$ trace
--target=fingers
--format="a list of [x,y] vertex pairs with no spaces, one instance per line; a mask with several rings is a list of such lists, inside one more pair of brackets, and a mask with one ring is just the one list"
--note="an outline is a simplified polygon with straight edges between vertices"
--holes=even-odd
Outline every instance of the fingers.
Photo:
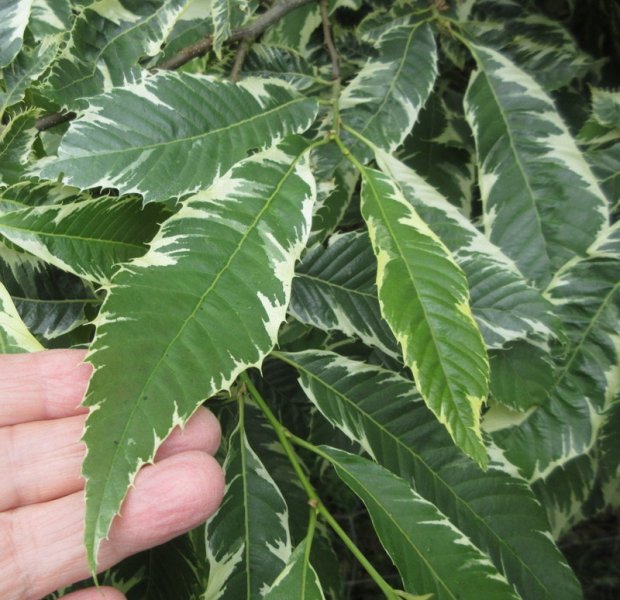
[[[122,516],[114,522],[109,539],[102,544],[99,555],[99,566],[102,571],[129,555],[162,543],[196,526],[208,518],[218,507],[224,491],[224,480],[222,471],[214,458],[203,452],[190,451],[174,455],[142,470],[136,478],[135,487],[129,493],[122,510]],[[11,600],[34,600],[64,585],[88,577],[88,570],[83,545],[83,528],[84,510],[83,491],[46,503],[23,507],[14,511],[0,514],[0,537],[3,541],[0,551],[0,598]],[[11,590],[23,589],[23,596],[11,595]]]
[[85,355],[85,350],[51,350],[30,354],[1,355],[0,362],[0,426],[9,425],[31,421],[59,418],[86,412],[85,408],[78,408],[84,394],[92,370],[91,366],[82,362]]
[[61,597],[61,600],[126,600],[126,597],[119,591],[109,587],[102,587],[98,588],[91,588],[78,591]]
[[[85,414],[66,418],[25,423],[9,427],[0,428],[0,455],[3,459],[0,463],[0,510],[53,500],[78,491],[82,488],[81,466],[85,451],[84,444],[80,441],[85,419]],[[188,422],[183,430],[176,428],[160,448],[156,456],[157,461],[182,452],[193,450],[214,454],[219,446],[220,438],[220,428],[217,420],[210,411],[201,407]]]

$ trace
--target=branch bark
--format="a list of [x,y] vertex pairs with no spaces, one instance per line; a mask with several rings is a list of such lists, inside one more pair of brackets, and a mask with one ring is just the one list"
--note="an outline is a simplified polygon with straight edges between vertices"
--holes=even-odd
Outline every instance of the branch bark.
[[[281,0],[256,18],[252,23],[233,32],[228,41],[253,40],[261,34],[271,25],[293,10],[316,0]],[[153,70],[175,70],[193,59],[204,55],[211,49],[213,41],[212,36],[208,36],[183,49],[172,57],[157,65]],[[72,120],[76,117],[76,113],[70,112],[47,114],[37,120],[36,127],[40,132],[64,122]]]

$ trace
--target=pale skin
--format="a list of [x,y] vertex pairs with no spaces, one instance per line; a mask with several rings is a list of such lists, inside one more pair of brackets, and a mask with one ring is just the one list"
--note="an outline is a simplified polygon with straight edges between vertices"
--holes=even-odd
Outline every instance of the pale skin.
[[[92,368],[83,362],[84,352],[80,350],[55,350],[32,354],[0,355],[0,516],[0,597],[4,600],[36,600],[57,589],[88,577],[89,573],[83,544],[84,482],[80,474],[85,448],[80,440],[87,411],[80,406]],[[224,488],[224,476],[213,455],[220,444],[219,423],[208,410],[201,407],[182,430],[176,429],[157,452],[155,463],[141,470],[123,505],[122,514],[113,523],[109,538],[102,543],[98,558],[99,570],[106,569],[128,556],[171,539],[205,521],[220,505]],[[65,596],[65,600],[120,600],[125,597],[117,590],[102,587],[79,591]]]

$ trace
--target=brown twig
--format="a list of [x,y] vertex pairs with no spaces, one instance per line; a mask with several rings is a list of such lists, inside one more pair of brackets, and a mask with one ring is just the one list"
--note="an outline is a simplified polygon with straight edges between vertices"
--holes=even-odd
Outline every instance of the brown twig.
[[253,38],[243,38],[237,50],[232,68],[230,77],[231,81],[235,82],[239,81],[244,62],[248,52],[253,42]]
[[[228,41],[253,40],[267,29],[271,25],[293,10],[316,0],[281,0],[256,18],[251,24],[233,31]],[[173,56],[157,65],[153,70],[175,70],[192,60],[205,54],[211,49],[213,42],[212,36],[208,36],[181,50]],[[36,123],[36,128],[40,131],[46,130],[59,124],[74,119],[76,114],[72,112],[54,113],[39,118]]]
[[340,79],[340,63],[339,56],[332,37],[330,23],[329,24],[328,5],[327,0],[320,0],[319,4],[323,30],[324,42],[332,62],[332,79],[336,80]]

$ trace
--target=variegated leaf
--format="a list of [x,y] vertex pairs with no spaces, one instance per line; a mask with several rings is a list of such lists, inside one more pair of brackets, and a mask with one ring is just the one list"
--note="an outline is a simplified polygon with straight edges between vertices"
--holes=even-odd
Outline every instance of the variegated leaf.
[[33,0],[32,5],[30,19],[28,25],[29,30],[37,40],[45,40],[56,34],[63,33],[69,29],[73,21],[72,6],[71,0]]
[[117,188],[122,194],[135,192],[143,195],[145,202],[183,196],[204,188],[218,175],[246,156],[247,151],[271,146],[288,134],[303,131],[313,123],[317,108],[316,101],[299,96],[283,83],[254,80],[248,80],[235,84],[206,77],[172,73],[160,73],[141,84],[120,88],[91,100],[83,117],[73,124],[61,143],[58,156],[42,161],[37,170],[44,179],[56,179],[62,174],[68,184],[83,188],[98,186]]
[[142,209],[140,198],[128,198],[102,197],[95,199],[57,205],[48,205],[16,211],[0,216],[0,233],[17,245],[46,262],[66,271],[97,283],[107,284],[118,265],[146,252],[145,244],[155,235],[159,225],[169,214],[159,205],[153,204]]
[[31,352],[42,350],[43,346],[33,337],[19,315],[7,290],[0,280],[0,354]]
[[24,47],[12,63],[3,70],[4,89],[0,90],[0,116],[4,113],[5,109],[21,101],[28,87],[43,73],[55,56],[61,41],[59,37],[47,37],[34,47]]
[[[379,58],[370,59],[343,91],[339,103],[342,121],[363,137],[385,150],[391,152],[400,146],[413,127],[420,111],[430,94],[437,74],[437,52],[433,34],[428,24],[411,23],[409,17],[396,20],[381,36],[377,42]],[[364,163],[371,159],[372,153],[365,145],[355,142],[352,150]]]
[[223,44],[230,36],[233,30],[241,26],[254,13],[257,8],[258,3],[254,0],[212,0],[211,18],[213,23],[213,48],[218,58],[221,58],[221,54]]
[[609,202],[610,210],[616,212],[620,209],[620,141],[607,148],[589,150],[585,155],[590,164],[594,173],[598,177],[601,187],[605,193]]
[[262,38],[263,42],[271,45],[282,46],[291,48],[307,59],[311,36],[313,33],[321,24],[321,18],[318,5],[310,1],[307,5],[303,5],[290,12],[276,22],[272,27],[268,28]]
[[321,600],[325,599],[319,578],[309,560],[309,540],[305,539],[294,550],[285,568],[278,576],[264,596],[265,600],[315,600]]
[[471,312],[466,278],[446,247],[422,220],[390,178],[378,171],[364,167],[362,174],[363,178],[361,208],[377,260],[377,285],[381,312],[402,348],[405,364],[411,369],[424,400],[461,449],[484,467],[488,461],[479,428],[480,410],[488,392],[488,361],[482,337]]
[[278,329],[285,318],[295,263],[305,245],[310,227],[315,185],[307,164],[306,143],[297,137],[242,161],[205,191],[189,198],[175,215],[166,221],[145,255],[123,266],[112,279],[112,287],[96,323],[96,336],[87,359],[96,367],[84,403],[91,408],[84,437],[88,450],[83,469],[86,480],[86,543],[90,564],[93,569],[99,544],[106,536],[128,488],[141,465],[152,460],[159,445],[177,424],[184,423],[204,400],[219,390],[228,389],[240,372],[251,366],[258,366],[276,342]]
[[480,327],[488,348],[500,348],[513,341],[530,337],[546,339],[557,335],[561,328],[550,303],[542,297],[541,293],[526,282],[513,262],[437,191],[414,171],[385,152],[376,150],[376,159],[380,167],[397,183],[405,198],[415,209],[425,222],[449,249],[467,277],[471,298],[472,311]]
[[362,447],[379,463],[414,484],[417,492],[441,511],[479,548],[489,556],[498,570],[503,572],[522,597],[553,600],[559,597],[574,600],[581,598],[580,586],[558,549],[549,536],[546,515],[529,488],[521,478],[509,475],[494,459],[485,473],[455,448],[448,435],[424,405],[412,382],[389,371],[351,360],[330,352],[306,351],[307,352],[275,354],[299,370],[301,384],[308,397],[329,421]]
[[123,86],[140,81],[142,77],[142,69],[137,63],[140,58],[156,54],[172,28],[176,19],[189,0],[97,0],[85,9],[77,18],[71,30],[71,41],[54,63],[42,89],[44,94],[62,106],[73,109],[88,106],[81,98],[94,96],[117,86]]
[[394,357],[399,356],[398,346],[391,331],[381,316],[377,294],[375,259],[367,234],[353,232],[332,236],[326,249],[318,245],[308,251],[296,271],[289,310],[296,319],[325,331],[338,330],[349,336],[356,336],[369,345],[378,348]]
[[[378,536],[400,573],[406,591],[412,593],[432,593],[438,600],[459,598],[514,599],[518,598],[507,581],[495,568],[488,558],[432,504],[423,498],[403,479],[395,475],[383,467],[366,459],[347,452],[323,445],[320,450],[334,467],[340,477],[364,503],[369,513]],[[466,568],[468,576],[463,576]]]
[[479,183],[484,209],[484,228],[489,238],[514,260],[524,275],[543,288],[558,269],[575,255],[584,256],[588,248],[608,222],[607,204],[595,178],[551,100],[536,81],[505,57],[493,49],[470,44],[479,69],[472,77],[466,95],[466,116],[474,133],[479,160]]
[[23,176],[30,159],[34,142],[37,134],[35,127],[36,116],[39,111],[35,109],[18,114],[5,126],[0,126],[0,183],[5,185],[17,183]]
[[9,292],[20,316],[32,334],[45,340],[53,340],[72,331],[87,321],[86,310],[90,308],[96,308],[100,303],[91,289],[75,276],[48,265],[30,254],[17,249],[9,242],[0,237],[0,279]]
[[[520,472],[535,486],[557,486],[560,479],[563,493],[558,502],[564,508],[555,511],[554,532],[559,533],[571,524],[571,511],[578,510],[592,490],[594,466],[589,457],[595,447],[605,412],[620,389],[620,337],[618,333],[620,318],[620,225],[606,231],[592,248],[589,257],[572,261],[553,280],[547,293],[564,322],[569,346],[563,353],[557,371],[555,385],[548,404],[524,415],[514,415],[492,409],[485,418],[485,427],[502,450],[505,459],[518,467]],[[571,478],[567,465],[578,463],[579,470],[587,469],[587,475]]]
[[9,64],[22,48],[24,32],[29,19],[33,0],[4,0],[0,5],[0,38],[2,42],[0,46],[0,68]]
[[202,600],[254,600],[266,597],[268,589],[291,557],[291,542],[288,527],[288,509],[281,492],[249,442],[244,432],[244,417],[241,409],[239,423],[229,440],[227,456],[224,465],[227,483],[223,503],[207,524],[206,531],[207,560],[209,564],[209,580]]

